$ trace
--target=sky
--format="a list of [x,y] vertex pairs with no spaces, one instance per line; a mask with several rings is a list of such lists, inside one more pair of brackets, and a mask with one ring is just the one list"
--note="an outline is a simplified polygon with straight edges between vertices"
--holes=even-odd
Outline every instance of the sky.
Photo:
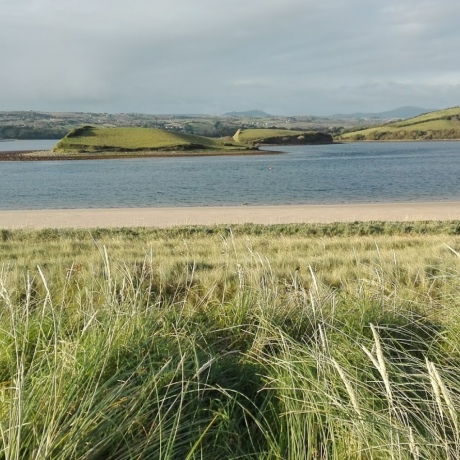
[[25,110],[165,114],[204,114],[219,115],[230,111],[261,110],[276,115],[325,115],[360,112],[378,112],[405,106],[438,109],[460,105],[460,1],[453,0],[166,0],[0,0],[0,110]]

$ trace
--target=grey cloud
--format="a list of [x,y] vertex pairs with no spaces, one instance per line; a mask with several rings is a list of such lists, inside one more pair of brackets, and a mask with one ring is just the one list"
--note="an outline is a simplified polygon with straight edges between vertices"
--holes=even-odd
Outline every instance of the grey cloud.
[[96,2],[87,0],[0,0],[0,41],[6,45],[0,48],[0,60],[8,64],[0,76],[0,109],[30,108],[64,110],[176,112],[220,112],[257,108],[279,113],[332,113],[340,111],[383,110],[399,105],[415,105],[437,107],[459,104],[457,54],[460,32],[455,24],[460,12],[457,0],[418,1],[410,0],[390,0],[383,4],[361,0],[338,1],[266,0],[262,8],[259,0],[233,0],[226,2],[211,0],[176,0],[172,2],[141,0],[100,0]]

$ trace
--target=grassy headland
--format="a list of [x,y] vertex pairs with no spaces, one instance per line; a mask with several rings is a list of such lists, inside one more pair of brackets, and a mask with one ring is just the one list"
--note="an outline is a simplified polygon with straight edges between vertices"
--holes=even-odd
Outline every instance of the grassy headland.
[[242,458],[275,459],[454,459],[460,456],[459,416],[460,396],[460,222],[372,223],[326,225],[195,227],[158,229],[0,231],[0,414],[1,458],[98,459],[221,459]]
[[287,145],[332,142],[331,135],[318,132],[307,132],[286,130],[258,129],[238,130],[233,137],[213,138],[182,133],[164,129],[131,127],[97,127],[88,125],[73,129],[62,139],[58,142],[51,152],[7,152],[0,155],[0,159],[7,160],[88,159],[100,158],[144,156],[205,155],[266,153],[259,150],[259,144],[268,144]]
[[368,140],[443,140],[460,139],[460,107],[432,112],[413,118],[383,125],[383,126],[346,132],[339,136],[339,140],[351,141]]
[[265,128],[267,129],[239,129],[232,138],[236,142],[240,142],[254,146],[271,144],[278,145],[301,145],[319,143],[332,143],[332,137],[330,134],[314,131],[302,131]]
[[247,145],[236,142],[231,139],[218,139],[173,132],[161,129],[149,128],[138,128],[134,127],[124,128],[119,127],[113,128],[101,128],[90,126],[85,126],[71,130],[52,150],[56,153],[83,153],[150,152],[155,151],[159,152],[188,151],[239,151],[248,149]]

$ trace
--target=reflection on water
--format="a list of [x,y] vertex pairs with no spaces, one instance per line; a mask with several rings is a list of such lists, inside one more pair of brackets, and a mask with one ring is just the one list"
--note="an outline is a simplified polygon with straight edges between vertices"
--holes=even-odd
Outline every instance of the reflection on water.
[[176,206],[299,204],[319,203],[460,200],[460,142],[387,142],[285,147],[289,152],[284,155],[221,157],[158,158],[86,161],[24,162],[0,162],[0,209],[124,207]]

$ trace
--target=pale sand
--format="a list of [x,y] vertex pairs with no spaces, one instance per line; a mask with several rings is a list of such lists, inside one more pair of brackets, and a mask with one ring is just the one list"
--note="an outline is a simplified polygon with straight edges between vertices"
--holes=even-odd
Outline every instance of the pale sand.
[[21,228],[83,228],[136,227],[165,227],[195,225],[254,223],[261,224],[302,223],[323,223],[361,221],[409,221],[432,220],[460,220],[460,202],[430,202],[426,203],[392,203],[316,205],[268,206],[195,207],[171,208],[137,208],[103,209],[47,210],[28,210],[0,211],[0,228],[6,229]]

